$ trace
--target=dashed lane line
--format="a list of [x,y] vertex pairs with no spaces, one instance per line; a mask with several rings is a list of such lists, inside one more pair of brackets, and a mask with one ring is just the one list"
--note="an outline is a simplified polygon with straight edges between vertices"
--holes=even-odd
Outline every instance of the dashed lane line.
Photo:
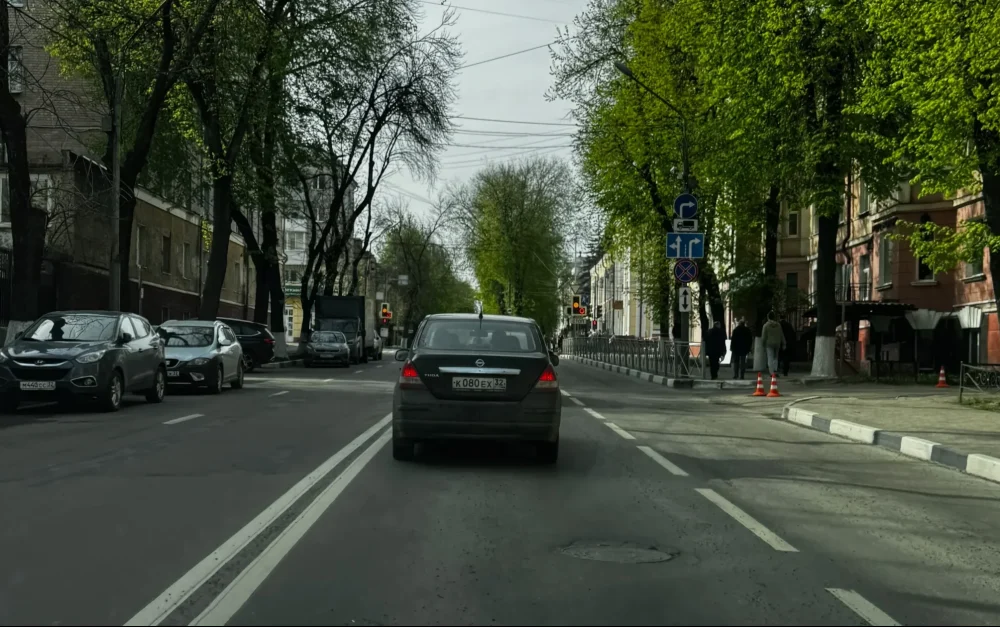
[[583,407],[585,406],[584,402],[580,401],[578,398],[574,397],[570,397],[570,400],[577,404],[579,406]]
[[797,552],[799,551],[740,508],[713,490],[705,488],[696,488],[696,491],[729,515],[763,541],[777,551],[786,552]]
[[624,439],[629,440],[635,440],[636,438],[632,435],[614,423],[610,422],[605,422],[606,425]]
[[289,394],[287,390],[283,390],[269,395],[271,397],[275,397],[280,396],[285,394]]
[[594,410],[587,407],[583,407],[584,411],[586,412],[596,419],[604,421],[605,419],[601,414]]
[[671,462],[649,446],[638,446],[637,448],[653,460],[662,467],[675,476],[689,476],[687,472]]
[[204,414],[197,413],[195,414],[187,415],[162,422],[167,425],[172,425],[184,422],[198,418],[203,417]]
[[885,627],[899,626],[900,624],[893,619],[888,615],[855,591],[851,590],[835,588],[827,588],[827,591],[830,593],[872,626]]

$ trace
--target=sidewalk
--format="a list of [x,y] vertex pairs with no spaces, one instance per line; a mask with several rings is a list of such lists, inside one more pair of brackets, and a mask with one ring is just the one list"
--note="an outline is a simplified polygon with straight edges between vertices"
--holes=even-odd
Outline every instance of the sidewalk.
[[917,396],[923,388],[915,386],[910,395],[891,396],[872,394],[846,396],[817,394],[811,398],[802,398],[786,404],[780,417],[803,426],[819,430],[860,442],[884,447],[915,458],[938,463],[996,482],[1000,483],[1000,413],[972,408],[958,403],[956,387]]

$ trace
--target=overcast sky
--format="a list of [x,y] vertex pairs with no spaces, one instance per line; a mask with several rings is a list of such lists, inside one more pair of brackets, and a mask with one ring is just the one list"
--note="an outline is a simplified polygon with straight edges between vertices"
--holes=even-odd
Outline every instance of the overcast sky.
[[[454,9],[457,23],[451,31],[458,37],[465,55],[463,62],[466,67],[458,73],[458,99],[453,109],[457,131],[440,157],[438,178],[430,184],[415,180],[404,170],[386,179],[380,188],[385,194],[402,195],[414,213],[424,213],[448,183],[466,181],[485,163],[516,159],[535,154],[570,157],[569,103],[546,101],[545,94],[551,84],[549,50],[545,47],[558,37],[558,27],[570,24],[575,16],[585,8],[587,0],[446,0],[446,5]],[[445,10],[440,0],[420,0],[424,10],[424,20],[428,28],[439,23]]]

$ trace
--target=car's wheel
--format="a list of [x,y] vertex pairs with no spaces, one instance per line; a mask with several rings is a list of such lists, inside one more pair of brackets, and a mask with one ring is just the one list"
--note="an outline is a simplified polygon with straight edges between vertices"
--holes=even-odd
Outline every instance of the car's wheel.
[[114,412],[120,409],[124,392],[124,385],[122,373],[116,369],[110,377],[108,382],[105,387],[100,396],[99,402],[103,410],[107,412]]
[[244,386],[244,368],[242,362],[240,362],[237,367],[237,374],[235,379],[231,383],[232,389],[242,389]]
[[10,395],[6,395],[0,398],[0,412],[5,413],[13,413],[17,411],[20,400],[16,396]]
[[166,382],[166,374],[164,369],[161,367],[156,370],[154,377],[154,386],[145,392],[145,397],[148,403],[161,403],[164,399],[167,385]]
[[223,370],[221,364],[217,369],[215,378],[211,383],[210,392],[213,394],[221,394],[223,390],[224,377]]
[[547,464],[552,464],[557,463],[559,447],[559,441],[557,440],[554,442],[542,442],[537,444],[537,452],[540,461]]
[[252,354],[245,354],[244,356],[245,372],[252,373],[256,367],[256,363]]
[[414,459],[415,455],[415,445],[412,441],[398,437],[394,433],[392,440],[393,459],[400,461],[410,461]]

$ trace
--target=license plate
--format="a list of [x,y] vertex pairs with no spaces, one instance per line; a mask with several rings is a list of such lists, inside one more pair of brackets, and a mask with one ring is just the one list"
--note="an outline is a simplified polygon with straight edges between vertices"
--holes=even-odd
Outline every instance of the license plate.
[[56,389],[56,381],[20,381],[20,390],[37,390],[50,391]]
[[166,375],[170,378],[174,378],[179,377],[180,374],[179,371],[168,371]]
[[463,391],[499,391],[501,392],[506,390],[506,379],[501,377],[456,377],[452,379],[453,389]]

